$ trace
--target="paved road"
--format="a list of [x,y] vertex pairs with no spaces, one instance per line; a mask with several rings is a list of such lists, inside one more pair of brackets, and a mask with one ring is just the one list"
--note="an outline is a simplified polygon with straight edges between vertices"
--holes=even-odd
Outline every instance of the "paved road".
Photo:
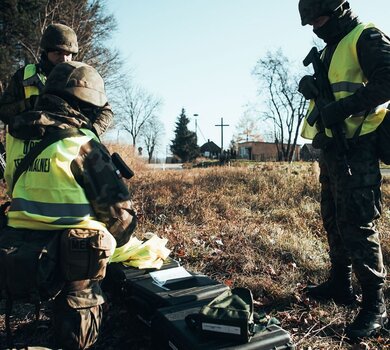
[[156,170],[179,170],[183,169],[182,167],[182,163],[177,163],[173,164],[169,163],[160,163],[156,164],[148,164],[148,168],[149,167]]

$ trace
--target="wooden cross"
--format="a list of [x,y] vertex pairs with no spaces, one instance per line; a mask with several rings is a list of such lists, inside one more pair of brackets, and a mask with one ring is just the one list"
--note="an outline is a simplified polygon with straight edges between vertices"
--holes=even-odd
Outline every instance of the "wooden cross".
[[226,124],[223,124],[223,118],[221,118],[221,124],[214,125],[216,126],[220,126],[221,128],[221,155],[223,151],[223,127],[228,126],[230,125]]

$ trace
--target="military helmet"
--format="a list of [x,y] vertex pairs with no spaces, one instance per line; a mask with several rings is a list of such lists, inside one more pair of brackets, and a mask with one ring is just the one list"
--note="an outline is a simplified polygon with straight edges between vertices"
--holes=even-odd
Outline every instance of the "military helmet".
[[330,15],[337,9],[347,1],[345,0],[299,0],[299,11],[301,19],[302,26],[309,24],[313,20],[321,16]]
[[69,52],[75,55],[78,51],[78,45],[77,36],[73,29],[65,25],[61,24],[51,24],[47,26],[42,36],[40,44],[41,49],[47,52],[52,51],[61,50]]
[[44,93],[63,96],[71,96],[79,100],[98,107],[103,107],[107,102],[107,98],[105,93],[104,82],[102,78],[94,68],[84,63],[72,61],[73,62],[65,62],[58,64],[54,67],[47,80],[43,92]]

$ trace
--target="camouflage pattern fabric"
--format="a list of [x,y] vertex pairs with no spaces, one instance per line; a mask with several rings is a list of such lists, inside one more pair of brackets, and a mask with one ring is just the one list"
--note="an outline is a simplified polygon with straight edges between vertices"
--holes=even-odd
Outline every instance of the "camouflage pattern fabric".
[[102,135],[110,126],[112,122],[114,115],[111,106],[107,103],[106,105],[101,108],[96,108],[95,107],[93,116],[90,117],[92,121],[94,130],[95,130],[97,135]]
[[343,160],[336,155],[336,151],[333,146],[322,152],[320,161],[321,203],[321,212],[325,229],[327,233],[332,266],[344,268],[351,264],[360,284],[379,288],[383,286],[387,272],[384,267],[379,235],[375,225],[375,220],[381,216],[381,177],[376,147],[377,137],[376,133],[371,133],[350,142],[350,150],[348,154],[348,161],[352,171],[352,176],[347,176],[343,170]]
[[42,100],[38,106],[46,109],[43,111],[29,111],[15,116],[10,120],[8,130],[10,134],[14,137],[25,140],[38,139],[42,138],[46,132],[53,130],[63,129],[71,127],[78,128],[84,128],[91,129],[92,125],[88,118],[71,107],[67,102],[56,96],[52,95],[46,95],[41,98]]
[[[21,68],[14,74],[0,99],[0,119],[3,123],[8,124],[12,123],[14,117],[24,112],[32,111],[34,107],[31,103],[30,99],[25,99],[23,81],[24,68]],[[99,136],[103,134],[109,127],[113,119],[113,112],[110,105],[108,103],[101,108],[94,108],[91,112],[91,114],[87,116],[90,120],[94,129]],[[53,103],[49,101],[47,96],[42,99],[42,94],[39,99],[38,104],[35,109],[49,111],[55,109],[58,113],[57,107],[53,107]],[[45,70],[40,67],[45,64],[41,61],[37,66],[37,68],[42,75],[47,70]]]
[[117,248],[126,244],[135,228],[136,220],[135,213],[133,209],[133,203],[129,201],[130,195],[126,185],[120,178],[112,161],[108,150],[101,144],[92,140],[90,142],[82,146],[79,155],[72,163],[71,169],[76,179],[84,189],[98,219],[106,224],[107,228],[117,241]]
[[97,340],[99,333],[103,315],[102,305],[104,301],[103,294],[97,281],[81,281],[68,283],[61,294],[54,300],[53,311],[53,321],[56,346],[62,349],[86,349],[93,345]]
[[58,23],[54,23],[47,26],[43,33],[40,44],[41,49],[46,51],[46,52],[50,51],[63,50],[74,54],[78,54],[78,45],[77,36],[73,29],[63,24]]

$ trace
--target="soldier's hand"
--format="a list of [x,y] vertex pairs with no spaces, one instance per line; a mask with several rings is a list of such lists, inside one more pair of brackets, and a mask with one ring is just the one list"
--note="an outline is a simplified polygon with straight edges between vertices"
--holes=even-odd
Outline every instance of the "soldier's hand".
[[319,92],[319,90],[316,84],[316,81],[314,77],[310,75],[305,75],[300,81],[298,86],[298,90],[305,98],[306,99],[313,99],[318,96]]
[[342,105],[341,101],[336,101],[328,104],[320,111],[323,124],[326,128],[330,128],[336,124],[343,122],[349,115],[346,113]]

